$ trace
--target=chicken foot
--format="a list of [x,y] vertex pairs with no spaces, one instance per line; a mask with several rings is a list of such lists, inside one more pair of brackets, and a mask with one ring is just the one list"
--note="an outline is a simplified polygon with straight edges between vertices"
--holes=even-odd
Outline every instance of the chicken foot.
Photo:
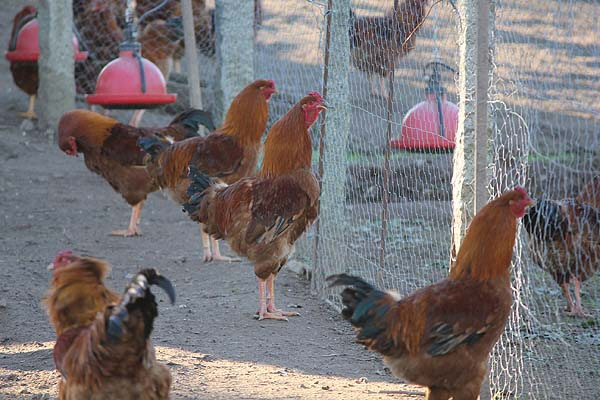
[[206,233],[202,229],[203,255],[203,261],[206,262],[214,261],[231,262],[240,262],[241,259],[233,257],[224,256],[220,254],[219,244],[218,240],[215,239]]
[[[267,281],[274,275],[272,275],[266,280],[257,277],[258,282],[259,294],[259,309],[255,317],[259,320],[268,319],[273,319],[277,320],[288,321],[288,319],[282,314],[276,312],[272,312],[268,310],[266,291],[267,287]],[[270,297],[268,302],[272,302],[272,297]]]
[[32,119],[37,119],[37,117],[34,110],[36,95],[31,95],[29,98],[29,104],[28,109],[27,111],[23,113],[19,113],[19,115],[25,118]]
[[128,229],[124,230],[116,230],[111,232],[111,236],[121,236],[125,237],[136,236],[143,234],[142,233],[138,225],[141,215],[141,211],[143,207],[144,201],[141,202],[133,206]]
[[139,109],[134,111],[131,118],[129,122],[129,125],[136,127],[139,127],[142,117],[145,112],[145,110],[143,109]]
[[567,315],[585,318],[591,316],[590,314],[586,313],[583,309],[581,302],[581,297],[580,292],[581,284],[580,280],[576,278],[571,278],[574,286],[575,304],[573,304],[569,291],[569,283],[562,284],[563,292],[567,298],[569,309]]

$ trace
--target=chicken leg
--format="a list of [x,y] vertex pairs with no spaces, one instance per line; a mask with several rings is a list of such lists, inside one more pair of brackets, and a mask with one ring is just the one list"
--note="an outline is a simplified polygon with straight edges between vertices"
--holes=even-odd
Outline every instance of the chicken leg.
[[29,97],[29,106],[27,112],[21,113],[19,115],[25,118],[32,119],[37,119],[37,117],[34,110],[36,95],[34,94]]
[[139,109],[134,111],[131,118],[129,122],[129,125],[136,127],[139,127],[142,117],[145,111],[144,109]]
[[[258,282],[259,296],[259,309],[256,316],[257,320],[270,319],[289,321],[285,316],[281,314],[268,311],[267,301],[266,294],[266,288],[268,279],[264,280],[260,278],[257,278]],[[268,300],[271,301],[271,298]]]
[[570,295],[568,300],[570,307],[570,311],[566,314],[579,317],[588,317],[592,316],[584,311],[581,303],[581,299],[580,292],[581,282],[576,278],[571,278],[574,285],[575,305],[570,300]]
[[111,235],[116,236],[121,236],[125,237],[141,235],[142,233],[138,225],[141,215],[141,211],[143,207],[144,201],[141,202],[133,206],[129,225],[128,229],[124,230],[116,230],[111,232]]
[[209,235],[202,229],[203,255],[203,261],[206,262],[214,261],[233,262],[240,262],[242,259],[229,257],[221,255],[218,240],[214,239]]
[[275,299],[275,289],[274,285],[275,275],[272,273],[266,281],[267,291],[267,311],[270,313],[276,314],[284,317],[289,316],[300,316],[300,313],[296,312],[290,312],[277,309],[274,303]]

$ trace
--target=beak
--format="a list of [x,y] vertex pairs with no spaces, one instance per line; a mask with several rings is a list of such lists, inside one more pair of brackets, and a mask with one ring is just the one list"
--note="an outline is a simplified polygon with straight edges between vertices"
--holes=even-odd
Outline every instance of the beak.
[[534,200],[530,199],[529,199],[526,204],[526,208],[533,206],[536,204]]
[[54,269],[54,264],[52,263],[47,266],[47,270],[51,271],[52,270]]
[[316,109],[323,110],[327,110],[328,108],[324,105],[320,105],[316,107],[318,108]]

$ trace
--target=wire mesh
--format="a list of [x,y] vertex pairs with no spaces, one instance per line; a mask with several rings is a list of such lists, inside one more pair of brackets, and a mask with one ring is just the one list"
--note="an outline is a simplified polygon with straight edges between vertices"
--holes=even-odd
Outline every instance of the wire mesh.
[[[445,2],[399,1],[399,9],[409,4],[414,16],[422,14],[422,23],[408,42],[402,26],[414,23],[408,17],[393,19],[393,2],[386,0],[353,0],[348,36],[351,55],[350,90],[351,129],[347,148],[336,149],[345,155],[338,179],[345,181],[345,192],[332,204],[322,204],[321,213],[342,212],[336,228],[320,232],[317,239],[313,228],[297,247],[296,257],[312,267],[313,288],[335,307],[341,306],[336,292],[328,290],[323,278],[332,273],[351,272],[405,295],[447,276],[451,229],[451,200],[452,154],[440,151],[420,152],[390,151],[386,227],[382,237],[384,186],[388,125],[394,138],[399,137],[404,115],[425,97],[424,67],[427,62],[438,60],[457,67],[459,25],[454,10]],[[545,1],[505,0],[494,2],[496,18],[493,74],[489,91],[492,120],[490,143],[490,197],[494,197],[517,184],[524,185],[537,199],[558,200],[575,197],[598,173],[598,121],[600,106],[594,93],[598,91],[598,13],[598,1]],[[562,234],[551,246],[520,228],[512,267],[514,306],[506,330],[495,349],[490,361],[490,397],[495,398],[544,399],[599,398],[600,366],[600,303],[598,277],[590,272],[598,267],[595,254],[600,233],[594,213],[564,206],[557,210],[572,210],[570,217],[562,217]],[[321,87],[325,55],[327,1],[294,0],[263,1],[263,23],[257,28],[256,75],[275,79],[282,95],[271,102],[271,121],[278,119],[304,93]],[[568,265],[580,276],[583,307],[592,317],[576,318],[564,312],[566,301],[559,285],[545,269],[557,268],[562,273]],[[441,75],[449,100],[457,104],[457,77],[450,73]],[[321,127],[313,127],[314,167],[318,169],[318,136]],[[376,70],[385,68],[392,58],[395,64],[393,78]],[[395,87],[390,108],[387,99],[390,79]],[[562,254],[561,265],[554,265],[552,253]],[[423,12],[419,14],[418,3],[424,3]]]
[[[178,93],[177,103],[161,107],[157,111],[144,114],[143,126],[169,121],[162,111],[174,114],[188,107],[189,101],[186,74],[184,37],[180,0],[171,0],[163,7],[147,16],[139,25],[137,31],[137,39],[141,45],[141,54],[156,65],[161,72],[167,84],[168,92]],[[126,38],[126,22],[125,15],[128,1],[124,0],[73,0],[74,25],[79,35],[81,46],[90,53],[86,61],[76,64],[75,77],[77,91],[80,95],[94,93],[98,76],[104,67],[119,56],[119,46]],[[213,88],[211,84],[214,80],[216,68],[215,45],[214,0],[192,0],[195,39],[199,57],[201,85],[205,101],[204,107],[210,110],[215,106],[211,101]],[[162,0],[136,0],[135,5],[135,17],[136,21],[144,14],[162,3]],[[124,112],[114,111],[113,114],[120,117]]]
[[[514,305],[506,330],[490,359],[490,389],[492,398],[545,399],[596,399],[600,397],[600,277],[591,273],[598,267],[599,221],[584,206],[568,203],[600,173],[598,124],[600,105],[598,98],[600,7],[599,0],[495,0],[496,19],[493,75],[489,93],[493,116],[490,143],[491,198],[520,183],[536,198],[556,201],[557,228],[545,223],[541,233],[519,231],[512,270]],[[400,0],[396,7],[391,0],[352,0],[347,38],[350,49],[349,99],[350,125],[347,148],[332,149],[342,155],[338,178],[346,187],[330,204],[322,204],[321,214],[335,211],[341,215],[335,227],[318,232],[311,228],[297,247],[296,258],[319,268],[312,271],[314,289],[334,306],[339,307],[339,295],[328,289],[323,278],[333,273],[350,272],[404,295],[446,277],[450,252],[452,153],[442,151],[414,152],[390,149],[388,129],[393,139],[399,138],[404,116],[425,98],[426,78],[432,74],[423,70],[429,61],[441,61],[458,69],[458,17],[446,1]],[[279,93],[270,102],[269,126],[310,90],[322,90],[326,42],[327,0],[256,0],[254,62],[255,77],[275,80]],[[73,0],[74,20],[83,47],[90,53],[87,61],[76,66],[77,89],[81,93],[93,93],[99,71],[117,56],[125,25],[125,0]],[[179,75],[177,65],[183,56],[183,34],[177,31],[178,1],[145,22],[139,31],[144,56],[156,63],[186,106],[185,62]],[[195,31],[200,58],[204,106],[211,110],[212,88],[216,67],[214,1],[193,0]],[[578,318],[565,314],[566,300],[560,286],[547,270],[558,270],[561,276],[580,276],[583,308],[592,317]],[[457,77],[444,71],[440,76],[449,102],[457,103]],[[314,169],[318,170],[320,125],[312,127]],[[160,0],[137,0],[137,15],[158,4]],[[552,244],[545,238],[550,228],[556,235]]]

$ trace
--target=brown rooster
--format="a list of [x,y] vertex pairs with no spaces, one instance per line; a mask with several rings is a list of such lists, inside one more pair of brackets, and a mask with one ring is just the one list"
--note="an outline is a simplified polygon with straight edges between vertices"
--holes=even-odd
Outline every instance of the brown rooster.
[[[416,35],[425,18],[425,7],[430,0],[404,0],[400,6],[387,12],[385,16],[377,17],[357,17],[351,8],[350,15],[350,42],[352,62],[356,68],[368,74],[371,87],[372,94],[377,95],[377,90],[373,75],[379,75],[380,79],[379,85],[380,89],[379,95],[387,98],[387,92],[385,84],[385,79],[393,70],[400,59],[416,47]],[[452,0],[448,0],[455,9],[457,8]]]
[[[39,82],[38,75],[38,67],[37,62],[22,62],[10,61],[10,68],[15,85],[24,92],[29,95],[29,104],[28,111],[24,113],[20,113],[21,116],[32,119],[37,117],[34,110],[37,91]],[[21,28],[28,22],[35,18],[37,14],[37,9],[31,5],[25,5],[14,17],[8,48],[9,52],[15,50],[18,35]]]
[[309,129],[324,108],[322,96],[317,92],[311,92],[298,103],[272,127],[267,136],[264,159],[257,177],[245,178],[231,185],[216,184],[191,164],[190,171],[191,184],[188,190],[191,199],[183,206],[191,219],[204,224],[204,230],[217,238],[225,238],[236,253],[248,257],[254,265],[254,271],[258,279],[259,297],[258,318],[287,320],[286,316],[295,316],[299,313],[281,311],[275,307],[274,280],[276,275],[285,264],[295,242],[316,219],[318,211],[319,185],[311,170],[312,148]]
[[[160,188],[168,190],[173,200],[181,205],[188,200],[187,189],[190,183],[187,176],[188,166],[192,165],[209,175],[229,184],[255,173],[260,147],[260,141],[266,128],[268,116],[268,102],[275,89],[273,80],[257,80],[242,90],[233,100],[226,115],[224,124],[206,137],[191,138],[171,145],[155,137],[148,137],[140,140],[139,144],[150,156],[147,163],[148,171]],[[218,260],[225,261],[240,261],[229,257],[221,256],[217,241],[203,234],[204,261]]]
[[62,376],[59,386],[59,399],[64,400],[88,398],[93,399],[168,399],[171,377],[168,368],[156,361],[153,348],[149,339],[157,313],[157,307],[154,297],[149,289],[150,285],[157,285],[165,290],[173,303],[175,298],[175,292],[170,282],[152,269],[140,271],[127,287],[122,299],[104,286],[103,280],[108,271],[108,264],[98,259],[73,256],[70,251],[59,253],[54,262],[54,276],[46,300],[48,312],[57,334],[57,340],[53,352],[56,367]]
[[59,121],[58,134],[58,147],[68,155],[77,156],[80,152],[84,154],[84,161],[89,170],[100,175],[133,207],[128,229],[123,231],[113,231],[112,235],[127,236],[142,234],[138,226],[143,203],[149,193],[156,191],[158,187],[151,178],[143,163],[145,154],[137,145],[137,139],[157,133],[176,141],[196,136],[200,124],[213,129],[210,114],[200,110],[192,110],[179,114],[168,127],[154,129],[146,128],[137,128],[121,123],[114,119],[87,110],[74,110],[63,115]]
[[357,330],[357,341],[371,350],[384,355],[384,361],[395,375],[415,384],[427,386],[427,400],[477,400],[485,374],[489,354],[504,329],[511,307],[511,287],[509,272],[516,234],[517,219],[523,216],[525,209],[533,203],[524,189],[518,187],[489,203],[473,218],[448,278],[419,290],[403,298],[394,293],[380,291],[360,278],[342,274],[329,277],[333,285],[351,286],[342,292],[343,315]]
[[[523,222],[529,237],[529,246],[533,258],[537,265],[548,272],[560,286],[567,302],[567,311],[570,316],[585,317],[589,316],[582,307],[580,291],[581,283],[593,276],[600,266],[600,210],[598,206],[600,190],[600,178],[596,177],[590,184],[583,189],[576,199],[566,199],[559,201],[543,199],[539,200],[534,207],[530,208],[524,218]],[[571,299],[570,288],[571,282],[574,287],[575,302]]]

